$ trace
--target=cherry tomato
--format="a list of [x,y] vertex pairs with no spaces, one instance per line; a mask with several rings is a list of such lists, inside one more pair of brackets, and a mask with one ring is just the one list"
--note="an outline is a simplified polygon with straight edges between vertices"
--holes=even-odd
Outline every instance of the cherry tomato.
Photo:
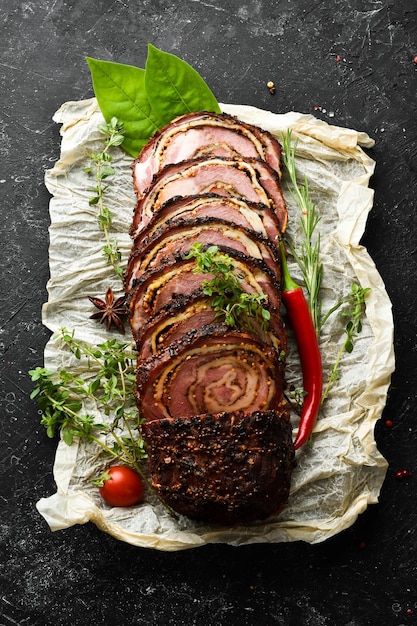
[[141,479],[137,473],[127,466],[122,465],[120,466],[113,466],[107,470],[104,485],[99,487],[99,491],[104,500],[109,504],[113,506],[126,507],[139,503],[143,497],[143,484]]

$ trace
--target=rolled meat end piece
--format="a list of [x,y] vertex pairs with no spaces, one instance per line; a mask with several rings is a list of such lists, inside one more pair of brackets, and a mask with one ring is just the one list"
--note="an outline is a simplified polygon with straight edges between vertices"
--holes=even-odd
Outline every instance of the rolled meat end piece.
[[228,525],[244,524],[279,514],[288,502],[292,472],[295,462],[291,427],[288,413],[280,406],[277,410],[264,411],[211,414],[180,419],[167,418],[142,424],[142,433],[148,450],[148,465],[153,487],[161,499],[174,511],[195,520]]

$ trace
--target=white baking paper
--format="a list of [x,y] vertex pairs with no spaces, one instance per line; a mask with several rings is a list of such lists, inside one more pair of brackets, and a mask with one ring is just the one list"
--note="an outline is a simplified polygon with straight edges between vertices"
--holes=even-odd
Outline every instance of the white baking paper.
[[[375,446],[374,424],[381,415],[394,366],[392,307],[382,280],[371,258],[360,242],[373,201],[369,182],[375,163],[362,149],[372,147],[373,142],[366,134],[330,125],[311,116],[293,112],[281,115],[246,106],[222,105],[223,110],[270,131],[278,137],[290,127],[297,143],[297,170],[301,181],[307,176],[310,192],[320,216],[319,226],[324,273],[322,294],[324,311],[349,293],[352,282],[372,288],[367,298],[366,318],[352,353],[343,355],[340,375],[324,405],[314,431],[313,445],[299,450],[288,505],[279,516],[245,526],[221,527],[172,517],[156,499],[131,508],[114,508],[105,504],[89,481],[103,466],[104,460],[91,445],[76,442],[70,447],[59,441],[53,472],[58,490],[55,494],[39,501],[36,506],[53,531],[91,521],[104,531],[121,540],[137,546],[173,551],[219,542],[235,545],[302,540],[311,543],[321,542],[349,527],[370,503],[376,503],[388,464]],[[96,208],[89,206],[90,183],[84,170],[91,152],[103,150],[103,137],[96,128],[103,120],[95,98],[63,104],[53,119],[61,125],[62,142],[60,159],[44,178],[52,197],[50,203],[50,279],[48,283],[48,299],[43,308],[43,323],[54,333],[63,327],[74,330],[76,338],[95,344],[110,338],[105,328],[88,317],[93,312],[87,295],[103,296],[108,286],[120,292],[120,283],[103,259],[101,234],[97,227]],[[125,261],[132,243],[128,234],[135,202],[131,177],[131,158],[119,149],[112,158],[116,173],[106,194],[106,202],[114,216],[114,232]],[[328,376],[344,337],[344,319],[335,313],[324,327],[321,342],[325,381]],[[45,348],[45,368],[56,370],[65,367],[79,368],[53,335]],[[289,212],[288,237],[297,248],[301,240],[298,208],[287,190],[285,174],[283,184]],[[287,379],[299,388],[302,384],[296,351],[290,334]],[[290,269],[294,277],[300,279],[298,268],[290,259]]]

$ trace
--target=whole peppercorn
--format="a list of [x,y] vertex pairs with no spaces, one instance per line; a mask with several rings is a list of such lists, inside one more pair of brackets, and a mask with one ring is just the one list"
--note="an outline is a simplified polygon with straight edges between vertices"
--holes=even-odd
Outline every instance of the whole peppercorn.
[[266,86],[271,94],[274,94],[276,90],[275,91],[275,86],[273,81],[268,81]]

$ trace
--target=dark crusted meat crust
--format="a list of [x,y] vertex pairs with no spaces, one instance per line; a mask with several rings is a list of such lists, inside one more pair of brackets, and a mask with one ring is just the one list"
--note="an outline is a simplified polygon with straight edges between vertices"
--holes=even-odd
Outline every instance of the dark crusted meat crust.
[[143,424],[142,429],[149,457],[148,461],[153,486],[163,501],[174,510],[181,514],[193,519],[230,525],[264,519],[272,514],[278,514],[284,507],[288,499],[292,471],[295,462],[291,427],[287,411],[270,411],[244,415],[240,413],[198,416],[184,419],[162,419]]

